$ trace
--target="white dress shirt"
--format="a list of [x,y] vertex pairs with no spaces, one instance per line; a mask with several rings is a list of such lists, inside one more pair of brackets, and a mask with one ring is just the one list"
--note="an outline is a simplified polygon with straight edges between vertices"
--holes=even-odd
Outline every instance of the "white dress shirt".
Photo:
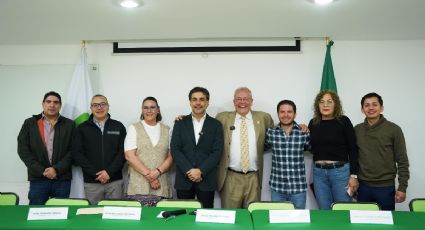
[[[237,112],[236,114],[234,127],[236,128],[232,131],[232,135],[230,147],[230,162],[229,167],[234,170],[241,171],[241,159],[240,142],[240,138],[241,116]],[[245,116],[248,130],[249,156],[249,171],[256,171],[257,169],[256,160],[257,162],[257,153],[256,138],[254,124],[251,111]]]
[[192,116],[192,120],[193,124],[195,137],[196,141],[196,145],[197,144],[200,137],[201,134],[202,136],[202,130],[203,126],[206,116],[206,114],[204,114],[204,115],[200,120],[199,122],[195,117]]

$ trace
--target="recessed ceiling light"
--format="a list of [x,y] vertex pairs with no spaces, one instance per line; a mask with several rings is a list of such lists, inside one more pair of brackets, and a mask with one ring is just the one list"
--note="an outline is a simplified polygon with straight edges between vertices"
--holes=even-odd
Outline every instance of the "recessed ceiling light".
[[325,5],[330,3],[334,1],[332,0],[314,0],[315,3],[321,5]]
[[119,3],[119,5],[125,8],[135,8],[139,6],[140,6],[140,1],[136,0],[121,0]]

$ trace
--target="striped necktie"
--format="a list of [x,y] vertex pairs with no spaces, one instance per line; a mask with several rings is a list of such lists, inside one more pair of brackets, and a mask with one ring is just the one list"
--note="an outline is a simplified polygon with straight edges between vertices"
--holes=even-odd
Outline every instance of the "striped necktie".
[[249,149],[248,134],[248,130],[247,126],[246,119],[245,117],[241,117],[240,137],[240,141],[241,167],[242,172],[246,173],[249,169]]

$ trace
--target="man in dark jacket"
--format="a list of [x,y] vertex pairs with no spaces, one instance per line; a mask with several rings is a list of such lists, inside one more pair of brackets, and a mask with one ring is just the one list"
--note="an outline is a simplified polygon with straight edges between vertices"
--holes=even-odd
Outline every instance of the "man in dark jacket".
[[75,126],[73,121],[60,115],[59,112],[61,108],[61,96],[56,92],[50,91],[44,95],[42,103],[43,112],[26,119],[18,135],[18,152],[19,156],[26,166],[28,174],[28,180],[30,183],[28,197],[30,205],[43,205],[50,197],[65,198],[69,198],[72,174],[71,169],[71,141]]
[[174,125],[171,142],[171,153],[176,166],[175,187],[178,199],[194,199],[196,197],[201,203],[203,208],[213,208],[214,204],[214,198],[217,181],[217,169],[223,149],[223,132],[221,124],[215,119],[209,116],[206,112],[209,102],[209,93],[207,89],[200,87],[194,87],[189,94],[189,99],[192,109],[192,113],[178,121]]
[[122,182],[122,169],[124,161],[124,141],[126,134],[125,128],[121,122],[111,119],[108,113],[109,109],[109,105],[106,97],[102,95],[94,95],[91,101],[91,109],[92,113],[89,119],[78,126],[73,144],[73,158],[76,164],[82,168],[84,179],[84,188],[86,197],[91,204],[95,204],[101,200],[106,199],[121,199],[123,195]]

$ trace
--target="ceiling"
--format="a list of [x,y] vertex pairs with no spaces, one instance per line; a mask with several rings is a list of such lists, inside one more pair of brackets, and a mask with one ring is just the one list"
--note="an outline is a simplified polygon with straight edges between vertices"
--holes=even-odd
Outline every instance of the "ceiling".
[[311,0],[143,0],[143,5],[135,9],[125,9],[117,6],[113,0],[0,0],[0,45],[15,44],[75,44],[82,40],[95,41],[156,40],[204,39],[265,38],[283,38],[300,37],[312,39],[328,36],[335,40],[425,40],[425,0],[337,0],[329,6],[320,6],[313,4]]

